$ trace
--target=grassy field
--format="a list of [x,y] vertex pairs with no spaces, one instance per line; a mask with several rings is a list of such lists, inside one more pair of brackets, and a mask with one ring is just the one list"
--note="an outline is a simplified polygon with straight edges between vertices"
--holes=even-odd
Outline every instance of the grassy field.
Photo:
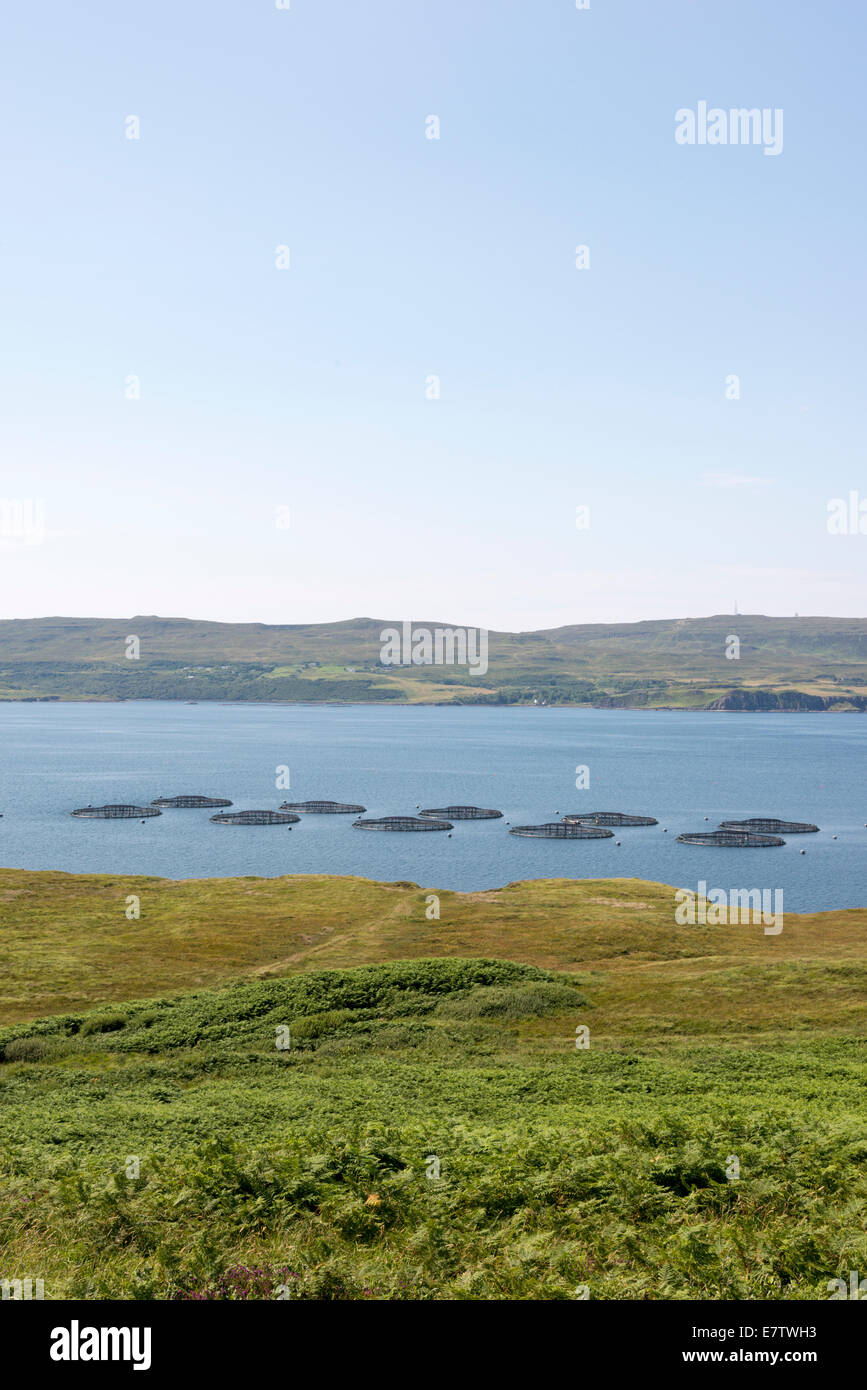
[[[426,919],[428,888],[325,877],[173,881],[0,871],[0,1054],[0,1278],[44,1278],[46,1297],[136,1298],[541,1299],[686,1299],[827,1298],[827,1280],[867,1266],[864,1226],[864,946],[867,910],[787,917],[780,936],[764,936],[761,927],[676,927],[670,887],[630,880],[523,882],[484,894],[439,893],[440,919]],[[124,905],[139,897],[141,918],[128,921]]]

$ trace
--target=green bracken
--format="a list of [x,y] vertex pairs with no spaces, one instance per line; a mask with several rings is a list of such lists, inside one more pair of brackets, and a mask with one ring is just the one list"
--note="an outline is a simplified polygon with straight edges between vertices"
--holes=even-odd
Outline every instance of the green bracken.
[[[648,974],[659,1031],[616,1039],[594,994],[595,971],[564,974],[504,959],[424,958],[231,982],[215,988],[12,1024],[0,1031],[0,1277],[42,1277],[47,1298],[554,1299],[710,1299],[823,1298],[834,1275],[866,1267],[863,1062],[857,1038],[817,1026],[767,1037],[666,1036],[658,978]],[[813,971],[811,997],[841,984],[832,970]],[[590,1028],[590,1047],[576,1046],[576,1028]]]

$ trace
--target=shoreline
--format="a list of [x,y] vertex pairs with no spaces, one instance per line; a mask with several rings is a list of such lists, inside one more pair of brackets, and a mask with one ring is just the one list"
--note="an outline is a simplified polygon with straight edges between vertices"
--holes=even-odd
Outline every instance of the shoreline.
[[756,714],[779,715],[802,714],[867,714],[867,700],[864,708],[814,707],[795,707],[755,708],[712,706],[574,703],[534,704],[530,702],[436,701],[383,700],[373,701],[312,700],[308,701],[203,699],[192,701],[168,697],[134,698],[39,696],[14,698],[0,696],[0,705],[156,705],[239,707],[317,708],[452,709],[510,710],[515,709],[558,710],[592,710],[615,713],[619,712],[705,714]]
[[[156,873],[129,873],[104,870],[80,871],[47,867],[30,868],[0,864],[0,890],[3,875],[26,875],[35,880],[47,877],[63,879],[65,883],[83,883],[88,880],[96,887],[130,884],[164,885],[172,889],[197,886],[207,890],[230,884],[252,891],[255,885],[270,886],[282,883],[296,887],[305,887],[309,884],[351,885],[380,890],[427,894],[431,893],[468,903],[496,899],[498,895],[520,890],[529,891],[567,887],[581,892],[596,885],[617,885],[626,891],[641,887],[672,894],[672,903],[676,894],[696,891],[693,887],[630,875],[621,875],[602,878],[593,876],[551,875],[513,879],[491,887],[458,889],[406,879],[381,879],[353,873],[306,872],[302,871],[269,875],[248,874],[172,877]],[[787,911],[787,917],[830,917],[842,913],[867,912],[866,902],[856,904]],[[720,881],[740,875],[721,872],[716,876]]]

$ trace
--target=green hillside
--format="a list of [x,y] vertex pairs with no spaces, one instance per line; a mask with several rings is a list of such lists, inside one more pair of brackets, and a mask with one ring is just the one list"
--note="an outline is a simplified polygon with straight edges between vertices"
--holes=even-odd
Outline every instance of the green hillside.
[[[126,619],[50,618],[0,621],[0,699],[236,699],[275,701],[536,703],[655,708],[864,709],[867,705],[867,619],[787,618],[741,615],[611,625],[578,625],[538,632],[489,634],[489,669],[484,675],[460,666],[383,666],[380,634],[399,620],[360,618],[341,623],[312,625],[225,624],[139,615]],[[741,641],[738,659],[725,656],[730,634]],[[127,637],[139,638],[140,656],[127,659]],[[417,620],[415,627],[448,628],[450,623]]]
[[[43,1278],[47,1299],[289,1298],[362,1300],[827,1299],[828,1280],[865,1267],[864,910],[788,917],[779,937],[756,928],[676,928],[670,887],[633,881],[519,883],[488,894],[441,894],[441,919],[428,921],[418,886],[326,877],[188,882],[34,873],[0,872],[4,995],[0,1038],[0,1278]],[[122,909],[129,891],[141,894],[142,917],[129,923]]]

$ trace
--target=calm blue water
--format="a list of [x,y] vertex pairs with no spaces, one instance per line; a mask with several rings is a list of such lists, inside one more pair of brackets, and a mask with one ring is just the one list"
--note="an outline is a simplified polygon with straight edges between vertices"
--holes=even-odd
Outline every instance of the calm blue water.
[[[702,878],[712,887],[782,887],[788,911],[860,906],[867,902],[867,718],[856,715],[768,715],[548,709],[321,707],[140,702],[121,704],[0,704],[0,864],[10,867],[160,875],[173,878],[322,872],[414,881],[423,886],[474,890],[534,877],[638,877],[694,888]],[[280,801],[323,798],[362,803],[372,815],[415,813],[416,807],[468,803],[499,808],[513,825],[554,819],[567,812],[612,809],[656,815],[659,827],[615,831],[615,839],[583,842],[534,841],[508,835],[504,822],[456,823],[453,836],[367,833],[351,829],[352,817],[309,816],[293,827],[227,827],[210,824],[208,811],[170,811],[146,822],[77,821],[68,811],[88,803],[137,802],[189,792],[230,797],[236,809],[280,806]],[[679,831],[714,829],[719,819],[763,814],[818,823],[821,834],[791,838],[785,848],[762,850],[703,849],[674,843]],[[277,765],[290,766],[291,790],[274,787]],[[590,790],[575,790],[577,764],[590,767]]]

